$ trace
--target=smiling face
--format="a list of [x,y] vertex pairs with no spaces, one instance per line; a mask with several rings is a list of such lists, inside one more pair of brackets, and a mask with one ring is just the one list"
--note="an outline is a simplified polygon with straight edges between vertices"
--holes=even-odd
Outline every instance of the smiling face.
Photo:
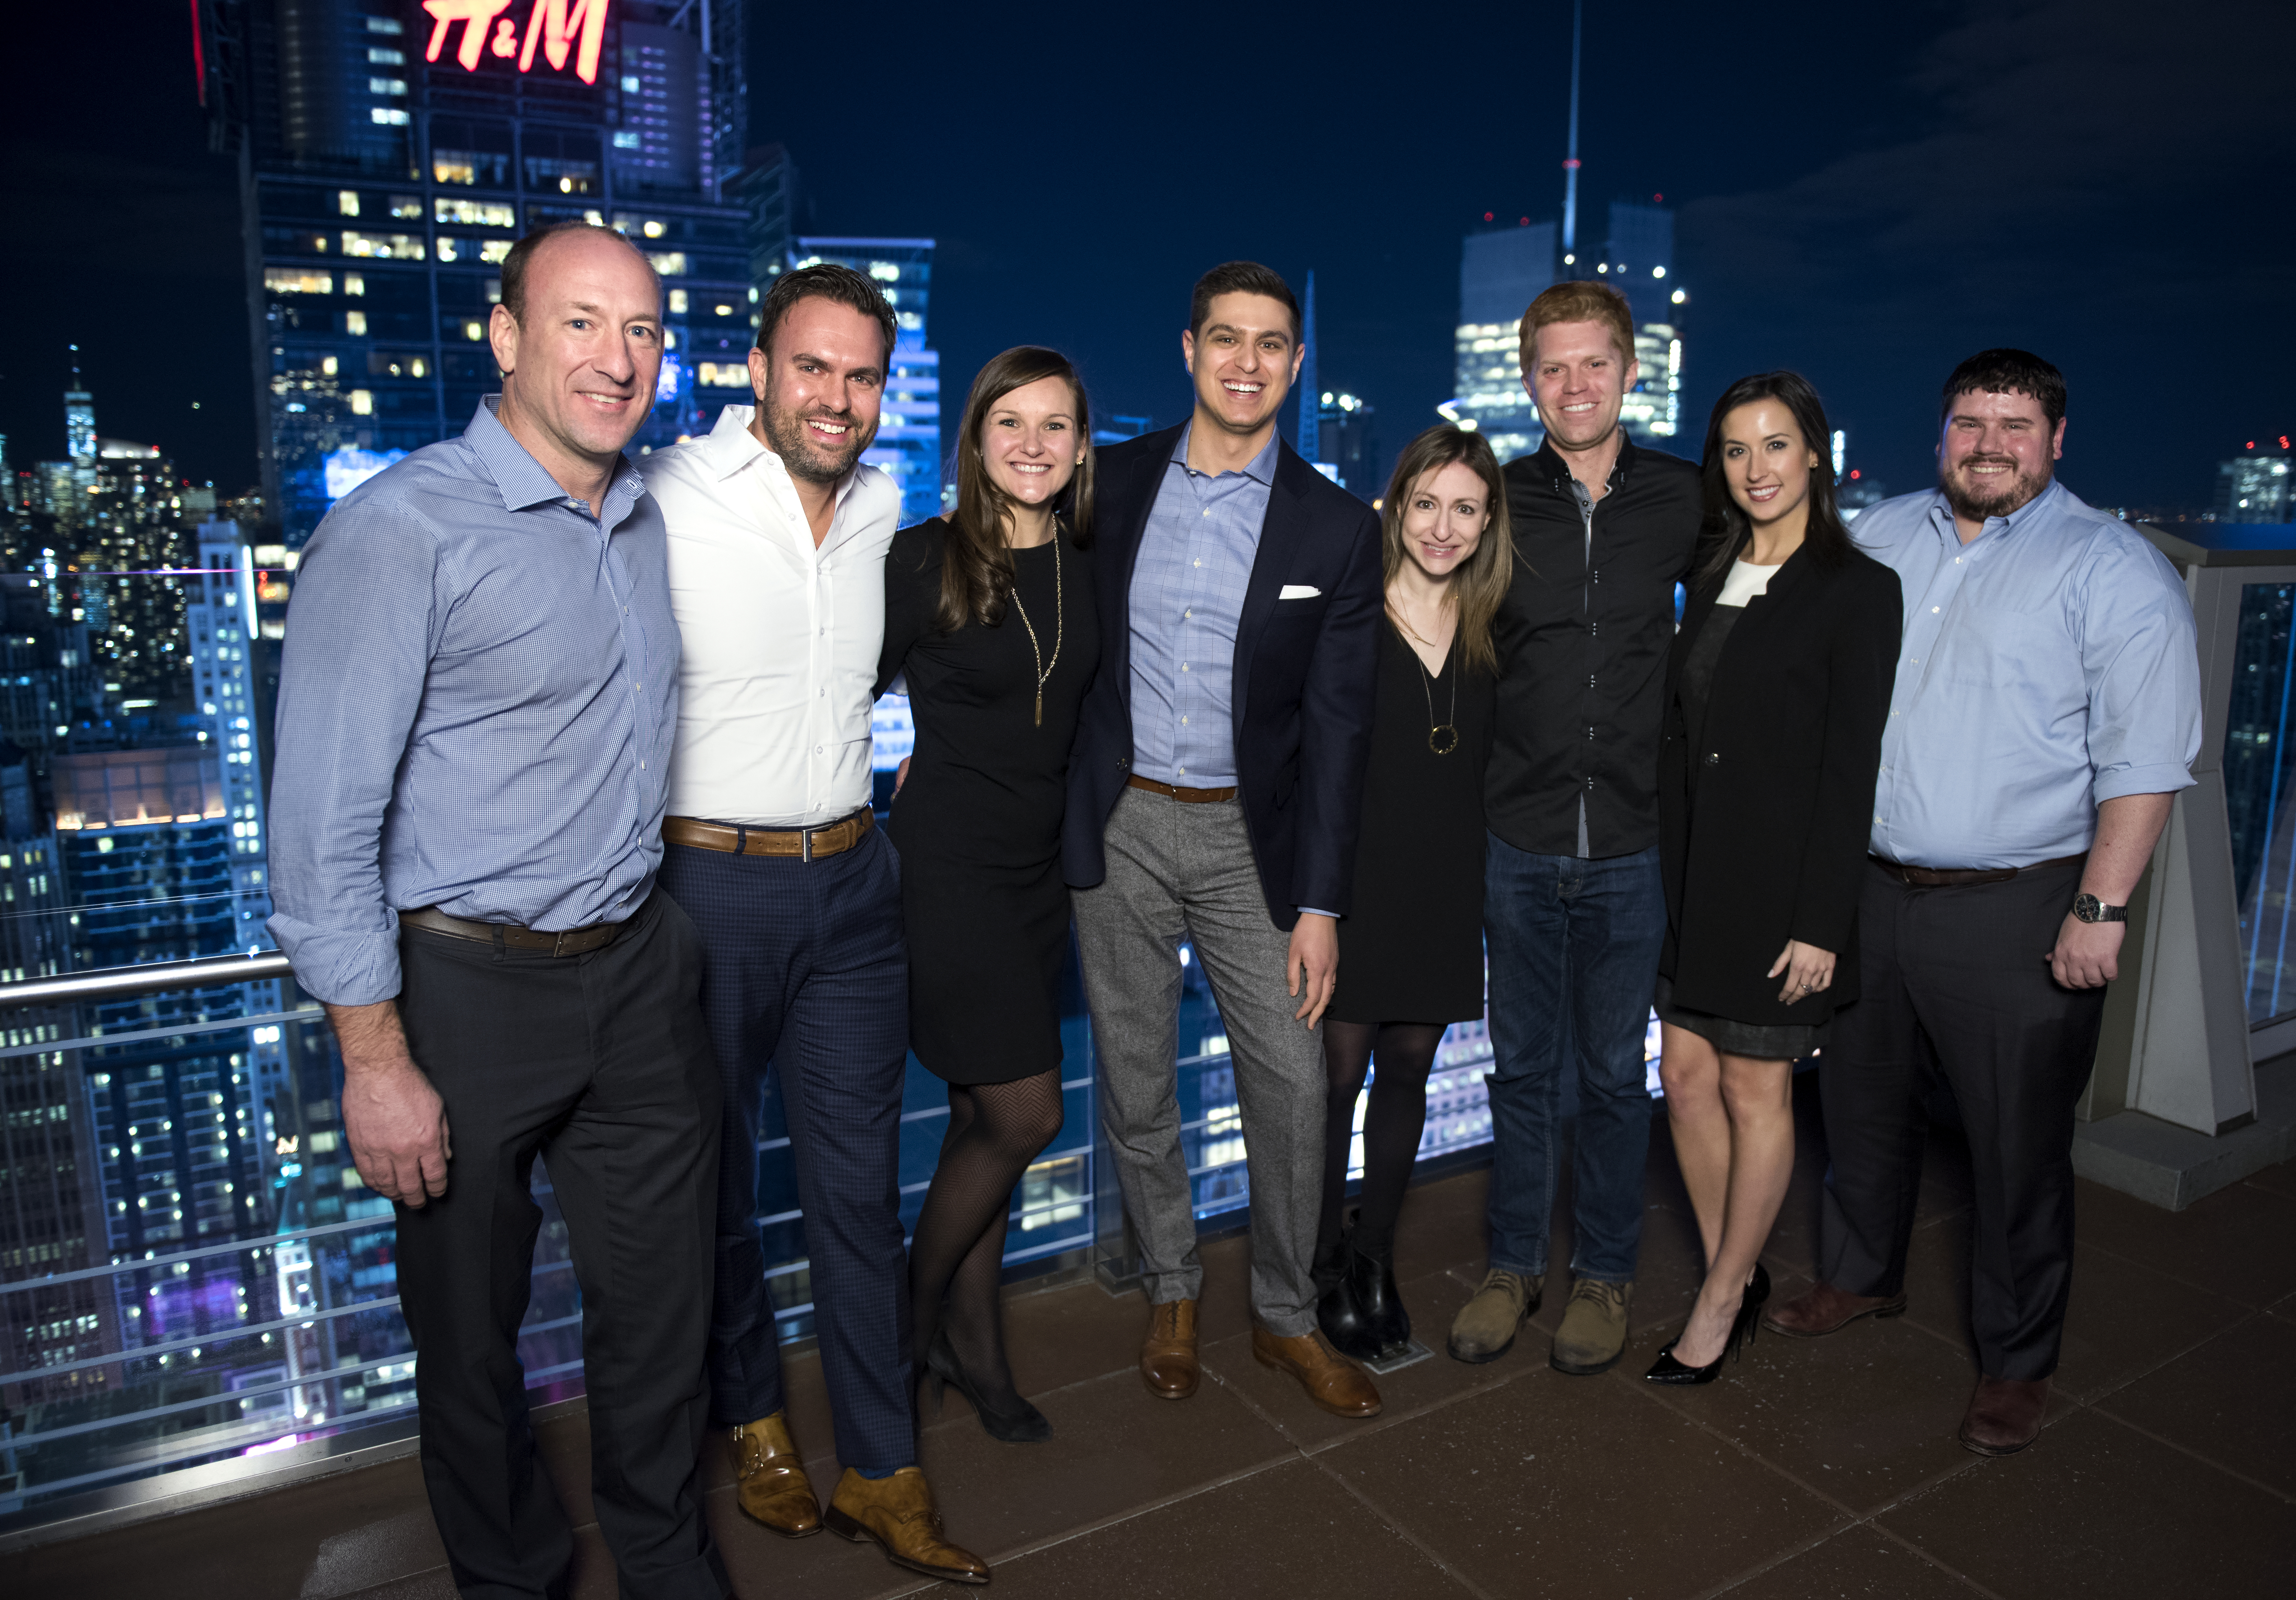
[[770,336],[771,349],[752,349],[749,361],[753,390],[758,401],[755,429],[794,478],[815,483],[836,483],[848,475],[877,432],[887,366],[883,327],[877,320],[842,303],[816,295],[796,300]]
[[1814,472],[1820,464],[1817,454],[1805,440],[1790,408],[1780,398],[1766,398],[1733,408],[1721,424],[1721,455],[1725,479],[1733,499],[1756,526],[1766,526],[1799,513],[1806,514]]
[[1458,570],[1473,554],[1492,519],[1489,488],[1481,476],[1464,463],[1455,462],[1422,475],[1413,485],[1402,515],[1402,537],[1406,554],[1430,578],[1442,582]]
[[1944,423],[1939,453],[1940,487],[1956,515],[1973,522],[2009,515],[2045,491],[2053,476],[2053,464],[2062,456],[2063,417],[2051,428],[2040,400],[2023,393],[1976,390],[1956,397]]
[[613,461],[642,423],[652,402],[662,352],[659,283],[644,259],[624,241],[595,231],[578,230],[542,242],[527,266],[521,316],[498,303],[491,315],[489,332],[494,356],[504,376],[499,418],[549,469],[555,455],[595,466]]
[[1600,445],[1616,430],[1624,396],[1636,382],[1639,368],[1630,354],[1620,351],[1612,330],[1600,322],[1558,322],[1536,328],[1522,347],[1524,386],[1537,405],[1544,428],[1560,449],[1582,451]]
[[1076,395],[1064,377],[1049,376],[1012,390],[991,405],[982,423],[979,445],[989,480],[1000,491],[1023,505],[1040,506],[1056,498],[1073,479],[1086,445],[1078,424]]
[[1291,310],[1270,296],[1233,291],[1212,298],[1201,329],[1183,333],[1184,359],[1194,381],[1197,414],[1236,435],[1250,435],[1271,424],[1298,373],[1304,352],[1293,336]]

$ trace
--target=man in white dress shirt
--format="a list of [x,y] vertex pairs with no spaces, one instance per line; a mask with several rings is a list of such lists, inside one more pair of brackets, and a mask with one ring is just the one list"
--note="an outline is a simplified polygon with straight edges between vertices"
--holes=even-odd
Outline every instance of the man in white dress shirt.
[[[871,812],[871,694],[883,631],[883,561],[898,521],[899,492],[886,473],[858,460],[874,435],[897,323],[877,286],[850,268],[822,264],[783,275],[765,299],[750,370],[758,406],[726,406],[712,433],[651,456],[640,466],[668,529],[670,596],[683,639],[679,725],[670,775],[662,881],[701,930],[709,954],[701,996],[726,1091],[709,1366],[713,1422],[728,1430],[742,1510],[773,1531],[798,1538],[827,1526],[850,1538],[874,1538],[896,1563],[945,1579],[985,1583],[987,1565],[939,1538],[917,1454],[897,1158],[906,1041],[906,974],[897,857]],[[813,1309],[844,1475],[823,1513],[785,1421],[775,1315],[758,1235],[758,1142],[768,1068],[776,1081],[805,1223]]]

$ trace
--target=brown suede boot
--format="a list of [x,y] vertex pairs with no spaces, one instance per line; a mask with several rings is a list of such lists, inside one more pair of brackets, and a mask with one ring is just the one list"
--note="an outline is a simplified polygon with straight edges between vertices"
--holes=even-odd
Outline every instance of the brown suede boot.
[[1182,1300],[1152,1305],[1151,1325],[1141,1350],[1140,1368],[1147,1390],[1158,1398],[1177,1400],[1191,1397],[1198,1387],[1200,1374],[1194,1300]]
[[2016,1381],[1984,1376],[1973,1393],[1959,1432],[1960,1442],[1973,1452],[1993,1456],[2013,1454],[2026,1448],[2038,1437],[2050,1388],[2050,1380]]
[[977,1556],[946,1541],[929,1484],[920,1468],[907,1465],[884,1480],[867,1479],[850,1468],[844,1471],[824,1519],[828,1529],[850,1541],[876,1541],[892,1563],[938,1579],[968,1585],[989,1582],[990,1568]]
[[1774,1332],[1799,1338],[1818,1337],[1836,1332],[1849,1322],[1868,1315],[1883,1320],[1904,1314],[1907,1301],[1902,1292],[1893,1296],[1866,1296],[1849,1293],[1822,1280],[1802,1294],[1776,1307],[1762,1317],[1760,1325]]
[[737,1503],[742,1512],[769,1530],[788,1538],[800,1538],[821,1531],[822,1523],[815,1491],[794,1446],[784,1413],[778,1412],[731,1431],[728,1448],[737,1480]]

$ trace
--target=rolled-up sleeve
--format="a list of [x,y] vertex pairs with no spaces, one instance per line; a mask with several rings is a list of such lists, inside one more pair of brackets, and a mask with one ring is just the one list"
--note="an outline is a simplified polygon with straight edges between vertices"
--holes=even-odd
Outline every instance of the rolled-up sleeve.
[[439,543],[419,518],[401,505],[371,500],[339,505],[305,550],[290,607],[275,722],[276,758],[270,804],[273,915],[267,924],[303,989],[323,1002],[353,1006],[394,998],[400,989],[396,915],[386,902],[381,870],[381,839],[395,781],[420,704],[440,617]]
[[2104,546],[2073,587],[2081,603],[2080,646],[2088,691],[2087,745],[2093,774],[2092,796],[2096,803],[2136,794],[2174,792],[2194,784],[2190,767],[2199,751],[2202,734],[2202,696],[2195,628],[2188,596],[2162,554],[2133,538]]

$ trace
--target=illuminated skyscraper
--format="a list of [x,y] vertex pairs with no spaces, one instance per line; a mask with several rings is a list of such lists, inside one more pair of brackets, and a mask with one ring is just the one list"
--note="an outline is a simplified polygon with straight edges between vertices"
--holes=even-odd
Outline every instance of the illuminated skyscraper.
[[1678,313],[1688,298],[1674,274],[1674,214],[1661,205],[1614,201],[1610,207],[1608,238],[1593,275],[1620,290],[1628,298],[1636,331],[1636,385],[1621,407],[1621,424],[1640,442],[1669,447],[1679,431],[1682,349]]
[[665,281],[667,349],[654,411],[636,443],[646,449],[694,431],[745,357],[754,307],[741,209],[725,191],[744,146],[743,4],[726,0],[197,0],[203,101],[242,160],[251,251],[250,296],[265,504],[281,520],[281,542],[296,550],[334,500],[408,450],[461,431],[481,396],[500,387],[487,333],[503,257],[521,234],[552,220],[586,220],[622,230],[645,250]]
[[2276,439],[2267,439],[2251,442],[2243,454],[2219,465],[2213,510],[2216,521],[2238,523],[2281,523],[2296,520],[2296,483],[2292,483],[2292,462],[2287,438]]
[[1320,466],[1324,464],[1320,427],[1323,395],[1319,386],[1315,274],[1311,268],[1306,280],[1303,320],[1302,360],[1295,387],[1298,390],[1295,449],[1308,463]]
[[1521,382],[1519,345],[1520,321],[1532,299],[1556,280],[1556,226],[1523,219],[1514,226],[1468,235],[1463,243],[1458,321],[1455,332],[1455,398],[1440,410],[1448,420],[1484,433],[1501,463],[1536,450],[1545,436],[1535,406]]
[[[877,282],[893,308],[898,322],[897,342],[888,376],[878,436],[862,459],[888,471],[902,491],[902,522],[912,523],[936,516],[944,508],[939,354],[928,346],[927,319],[935,242],[930,239],[800,237],[791,248],[792,266],[833,261],[862,273]],[[743,375],[742,401],[749,398],[747,375]]]

